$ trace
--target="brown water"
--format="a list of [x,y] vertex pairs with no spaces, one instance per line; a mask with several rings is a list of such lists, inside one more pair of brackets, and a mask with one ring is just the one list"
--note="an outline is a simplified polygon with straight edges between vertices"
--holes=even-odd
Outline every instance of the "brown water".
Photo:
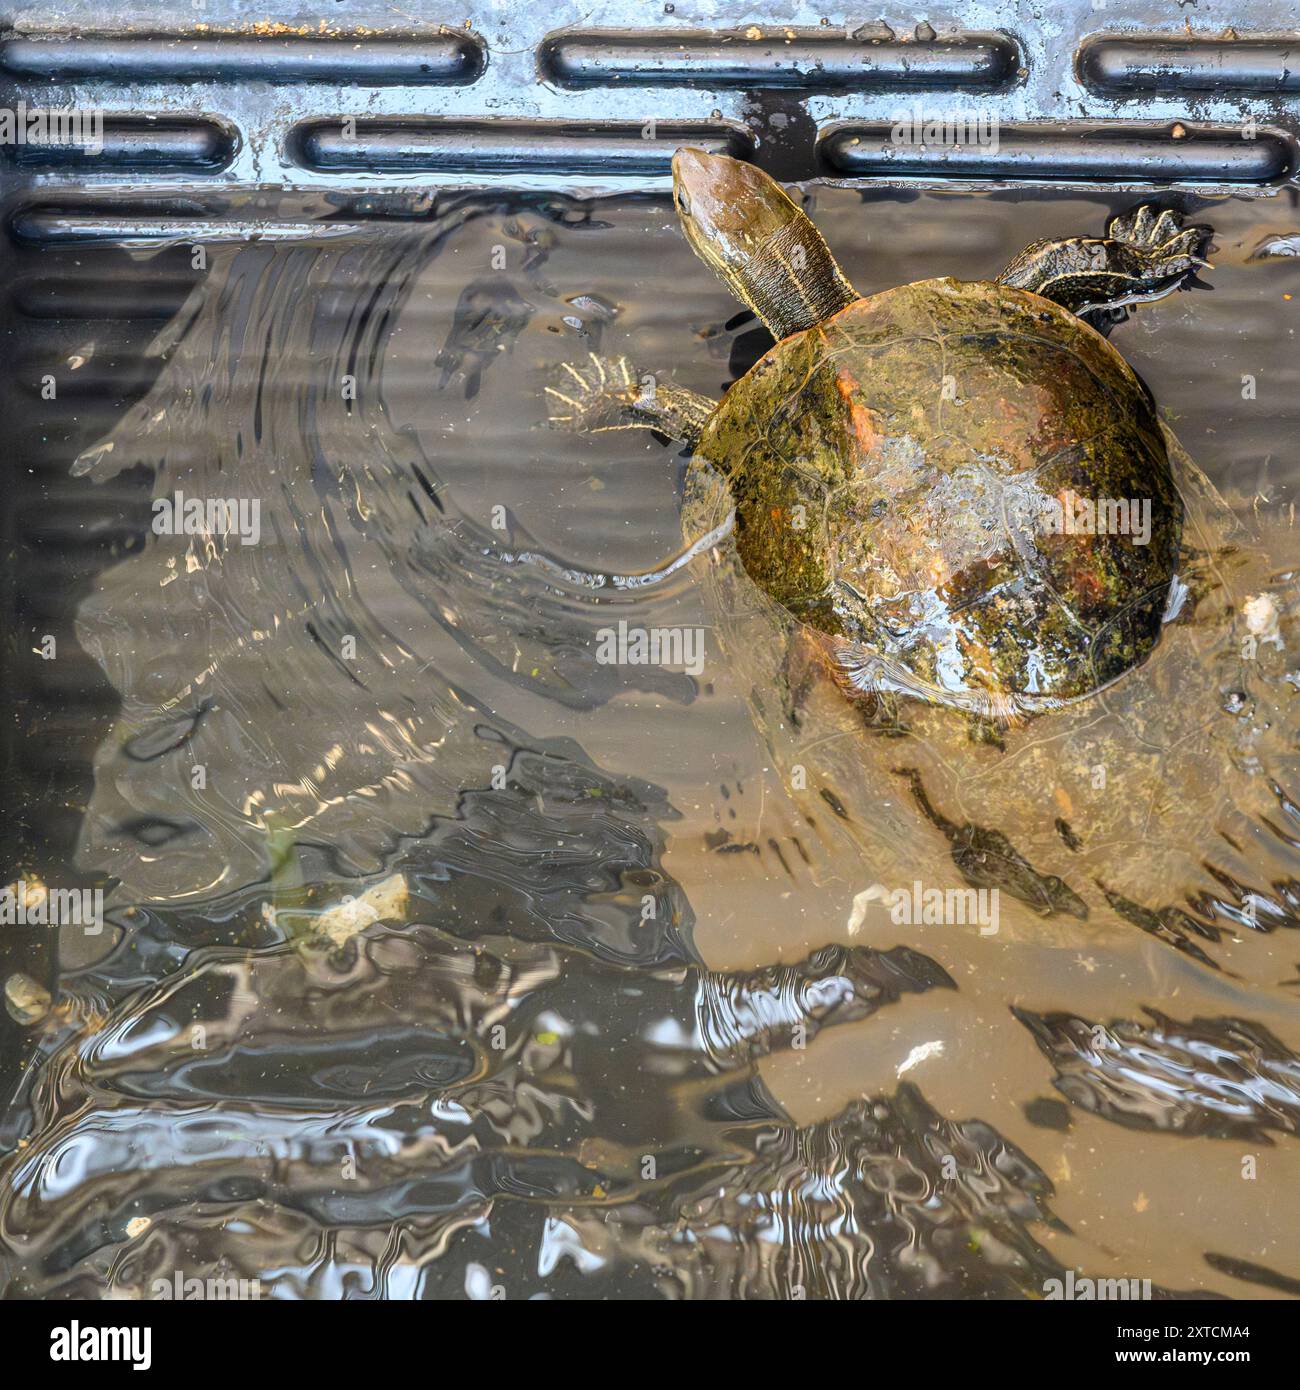
[[[1272,201],[1218,200],[1196,214],[1218,233],[1209,285],[1145,308],[1111,336],[1148,383],[1187,456],[1189,598],[1150,663],[1090,706],[975,744],[943,716],[913,710],[874,728],[823,684],[791,692],[783,624],[739,574],[727,543],[689,550],[721,516],[675,450],[643,432],[576,437],[545,429],[543,389],[559,361],[599,350],[716,396],[768,343],[679,238],[667,202],[466,201],[428,218],[313,239],[222,246],[152,345],[138,403],[63,460],[97,504],[142,531],[152,496],[259,498],[260,542],[149,534],[92,579],[75,630],[122,705],[101,727],[75,865],[35,865],[51,884],[75,870],[116,880],[102,937],[63,930],[50,1010],[17,1045],[0,1168],[1,1266],[11,1295],[140,1293],[173,1276],[258,1278],[264,1296],[1036,1296],[1064,1269],[1237,1298],[1300,1292],[1295,1201],[1300,1094],[1300,783],[1296,763],[1296,354],[1293,262],[1257,248],[1297,232],[1294,210]],[[1034,237],[1100,228],[1110,210],[1100,199],[872,198],[823,189],[812,210],[863,293],[929,274],[985,277]],[[895,924],[870,889],[913,884],[998,890],[997,932],[969,923]],[[597,633],[617,624],[704,630],[702,670],[600,663]],[[1265,593],[1279,610],[1278,640],[1246,644],[1245,601]],[[368,891],[385,909],[359,931],[320,913]]]

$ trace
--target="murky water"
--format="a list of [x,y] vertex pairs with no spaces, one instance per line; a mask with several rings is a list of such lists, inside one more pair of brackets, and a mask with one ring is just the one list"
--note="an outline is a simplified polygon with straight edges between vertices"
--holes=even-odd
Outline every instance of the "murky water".
[[[575,437],[544,428],[544,389],[561,360],[598,350],[717,396],[768,344],[681,240],[666,202],[463,201],[421,222],[376,222],[359,234],[209,247],[209,268],[158,331],[136,404],[64,460],[99,506],[144,530],[152,498],[257,498],[259,538],[148,534],[95,575],[78,607],[75,634],[121,702],[101,723],[74,869],[115,883],[102,936],[64,929],[49,1010],[20,1034],[2,1132],[0,1232],[11,1294],[142,1295],[175,1276],[256,1278],[265,1297],[1033,1296],[1062,1271],[1151,1280],[1158,1290],[1243,1297],[1300,1292],[1294,1200],[1300,1120],[1300,777],[1297,773],[1296,436],[1293,263],[1259,248],[1296,232],[1292,207],[1224,199],[1197,213],[1218,232],[1212,286],[1143,309],[1112,336],[1151,387],[1186,455],[1188,596],[1151,662],[1094,702],[978,743],[948,715],[904,708],[867,718],[817,678],[791,679],[789,628],[738,571],[728,540],[700,545],[727,508],[675,450],[644,432]],[[1035,236],[1100,229],[1109,210],[1100,199],[874,198],[827,188],[814,214],[863,293],[935,273],[988,276]],[[702,632],[700,671],[600,662],[600,632],[619,624]],[[879,890],[912,885],[996,893],[996,920],[895,922]],[[1279,625],[1252,633],[1246,603],[1270,598]],[[166,252],[133,253],[142,278]]]

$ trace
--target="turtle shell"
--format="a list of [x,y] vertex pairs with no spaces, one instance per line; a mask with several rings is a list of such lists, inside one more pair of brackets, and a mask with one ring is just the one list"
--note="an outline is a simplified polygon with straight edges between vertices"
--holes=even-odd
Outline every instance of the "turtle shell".
[[702,435],[699,456],[727,475],[736,508],[736,544],[749,577],[806,624],[878,653],[885,678],[914,694],[969,707],[988,697],[1032,709],[1087,695],[1142,661],[1158,640],[1179,549],[1183,510],[1150,398],[1120,354],[1076,316],[1040,296],[1000,286],[943,279],[920,282],[857,301],[821,325],[781,341],[729,390]]
[[[1224,969],[1295,974],[1283,933],[1240,932],[1255,943],[1229,941],[1251,902],[1268,918],[1267,931],[1296,914],[1294,851],[1300,800],[1290,769],[1300,732],[1294,653],[1300,643],[1300,614],[1293,594],[1298,542],[1283,518],[1265,548],[1247,498],[1239,519],[1167,429],[1162,431],[1185,516],[1177,570],[1180,601],[1172,606],[1159,644],[1140,670],[1089,700],[1069,702],[995,736],[939,703],[849,700],[828,680],[815,635],[752,581],[743,566],[734,533],[706,547],[735,503],[726,477],[697,456],[687,471],[681,522],[718,650],[715,699],[740,698],[748,708],[760,748],[736,775],[749,794],[727,803],[733,841],[782,848],[795,871],[823,885],[971,884],[969,856],[960,846],[973,828],[981,845],[1002,836],[1015,854],[987,854],[983,869],[1004,867],[1001,941],[1023,940],[1079,953],[1081,941],[1105,939],[1103,930],[1150,932],[1188,956],[1200,949]],[[1278,642],[1252,642],[1246,612],[1250,595],[1268,596],[1281,616]],[[908,941],[954,968],[952,930]],[[1264,953],[1249,968],[1239,957],[1256,948]],[[1087,937],[1081,938],[1080,901],[1087,906]],[[1044,977],[1026,973],[1036,990]]]

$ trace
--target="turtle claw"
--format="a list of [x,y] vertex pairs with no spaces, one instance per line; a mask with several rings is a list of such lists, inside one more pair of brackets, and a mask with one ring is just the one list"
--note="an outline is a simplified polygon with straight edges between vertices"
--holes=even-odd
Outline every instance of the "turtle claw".
[[1181,276],[1200,268],[1212,268],[1201,253],[1212,234],[1209,228],[1198,226],[1184,227],[1180,213],[1173,209],[1157,210],[1154,205],[1144,204],[1131,212],[1114,217],[1108,227],[1108,238],[1123,244],[1128,252],[1144,262],[1144,277],[1154,281],[1166,280]]
[[583,432],[644,427],[628,417],[642,396],[635,371],[626,357],[608,358],[590,352],[585,362],[561,363],[555,374],[555,385],[543,388],[551,404],[548,422],[552,427]]
[[544,388],[551,405],[549,426],[575,432],[603,432],[619,430],[652,430],[694,448],[716,403],[692,391],[639,374],[627,357],[603,357],[590,352],[585,361],[561,364],[555,373],[555,384]]

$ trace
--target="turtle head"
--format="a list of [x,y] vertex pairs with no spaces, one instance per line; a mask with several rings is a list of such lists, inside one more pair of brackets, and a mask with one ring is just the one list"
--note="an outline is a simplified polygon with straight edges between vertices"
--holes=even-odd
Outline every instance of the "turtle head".
[[696,254],[722,276],[745,269],[761,246],[798,211],[780,186],[752,164],[691,148],[678,149],[673,161],[674,201],[683,231]]
[[813,223],[774,180],[750,163],[692,148],[680,148],[673,159],[674,201],[685,236],[696,254],[726,281],[736,295],[753,309],[778,339],[818,324],[856,298]]

